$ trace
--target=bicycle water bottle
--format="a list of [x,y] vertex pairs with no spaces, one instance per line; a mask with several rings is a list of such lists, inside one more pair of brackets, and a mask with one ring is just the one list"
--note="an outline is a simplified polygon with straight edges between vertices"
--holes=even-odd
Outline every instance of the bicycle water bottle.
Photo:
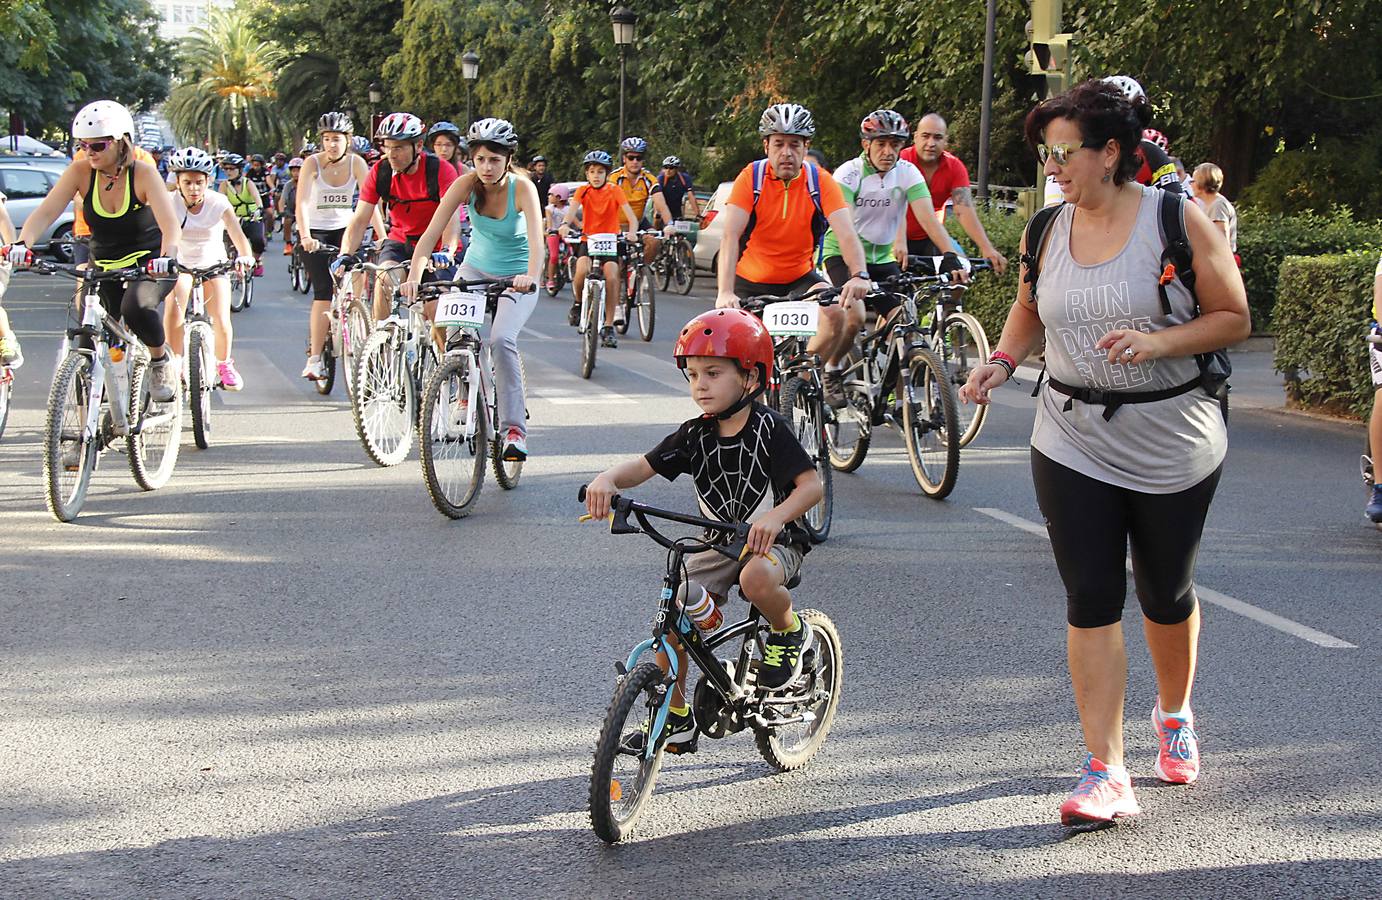
[[123,346],[116,344],[109,348],[108,357],[110,361],[112,374],[120,396],[128,397],[130,388],[129,383],[129,367],[127,357]]
[[718,629],[723,621],[722,613],[705,588],[697,586],[699,593],[698,599],[684,603],[684,610],[691,619],[698,630],[705,634],[711,633]]

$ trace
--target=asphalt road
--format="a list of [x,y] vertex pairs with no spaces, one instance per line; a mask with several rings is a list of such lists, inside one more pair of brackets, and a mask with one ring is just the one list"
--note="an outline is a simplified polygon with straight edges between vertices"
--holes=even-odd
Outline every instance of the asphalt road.
[[[635,841],[608,849],[590,831],[585,805],[593,743],[614,682],[613,663],[648,632],[664,554],[648,540],[577,523],[576,488],[608,463],[645,450],[695,411],[668,353],[675,330],[707,301],[660,296],[657,339],[602,352],[593,380],[582,382],[563,300],[542,300],[525,336],[533,455],[515,492],[487,484],[472,518],[452,523],[430,507],[416,461],[378,469],[363,456],[342,391],[323,399],[301,378],[306,301],[287,291],[282,258],[273,257],[253,308],[235,319],[243,393],[218,396],[213,448],[198,452],[187,434],[175,477],[162,491],[141,493],[118,454],[107,454],[79,522],[59,525],[44,510],[40,482],[41,411],[55,360],[65,283],[20,274],[5,301],[26,345],[9,428],[0,442],[0,761],[0,894],[29,897],[738,896],[1382,896],[1382,619],[1382,534],[1363,523],[1356,465],[1363,430],[1274,411],[1262,353],[1240,357],[1250,400],[1234,412],[1227,470],[1209,521],[1198,570],[1207,603],[1196,704],[1205,774],[1193,787],[1161,786],[1152,775],[1154,683],[1136,615],[1129,615],[1128,753],[1144,815],[1122,827],[1070,837],[1054,815],[1081,758],[1080,735],[1063,660],[1063,592],[1040,527],[1027,462],[1033,403],[1026,390],[1006,389],[945,503],[919,495],[897,434],[884,434],[858,474],[837,476],[835,531],[808,559],[797,602],[828,611],[844,636],[846,683],[836,727],[822,752],[804,771],[774,776],[744,734],[669,761]],[[658,483],[638,494],[689,509],[688,485]]]

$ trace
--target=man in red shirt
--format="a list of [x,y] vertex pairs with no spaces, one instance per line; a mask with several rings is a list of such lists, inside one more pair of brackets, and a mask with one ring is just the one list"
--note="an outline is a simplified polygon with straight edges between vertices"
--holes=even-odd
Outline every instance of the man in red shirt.
[[[371,168],[360,188],[359,201],[342,241],[340,261],[351,261],[377,205],[383,202],[389,223],[389,230],[385,240],[380,244],[377,263],[401,263],[396,277],[378,279],[374,307],[375,318],[381,320],[389,314],[393,292],[406,273],[418,240],[427,229],[447,189],[458,177],[454,166],[441,164],[440,158],[421,151],[424,129],[422,121],[408,113],[394,113],[385,117],[378,126],[375,138],[383,142],[385,156]],[[448,268],[456,250],[458,235],[457,223],[454,219],[448,225],[434,250],[434,262],[441,268]],[[436,274],[427,272],[422,281],[434,280]]]
[[[947,201],[952,203],[955,214],[961,225],[979,249],[980,255],[989,260],[1000,274],[1006,270],[1007,260],[991,243],[973,205],[969,174],[963,162],[948,151],[948,129],[943,117],[931,112],[919,121],[913,145],[902,150],[900,158],[917,166],[925,178],[938,218],[945,222],[944,208]],[[908,251],[912,254],[936,256],[951,248],[936,248],[910,210],[907,214]],[[957,243],[953,250],[964,255]]]

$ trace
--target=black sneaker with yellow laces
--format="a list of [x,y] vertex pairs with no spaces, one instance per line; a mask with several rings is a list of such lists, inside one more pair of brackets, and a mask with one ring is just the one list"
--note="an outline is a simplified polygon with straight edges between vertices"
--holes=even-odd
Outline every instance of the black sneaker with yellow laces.
[[799,676],[801,672],[803,654],[812,642],[812,632],[809,624],[794,613],[796,628],[785,632],[770,630],[764,646],[763,658],[758,669],[757,683],[768,690],[777,690],[783,688]]
[[[674,754],[696,752],[698,735],[693,712],[688,706],[681,714],[670,709],[663,730],[662,742],[666,751]],[[635,753],[643,753],[646,737],[650,727],[651,717],[643,722],[642,727],[639,732],[632,732],[625,736],[623,743],[624,748]]]

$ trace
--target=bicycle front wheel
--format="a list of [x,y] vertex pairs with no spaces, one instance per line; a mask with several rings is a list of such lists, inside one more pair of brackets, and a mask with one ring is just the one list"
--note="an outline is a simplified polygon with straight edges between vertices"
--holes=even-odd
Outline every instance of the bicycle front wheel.
[[940,358],[927,347],[917,346],[910,349],[906,370],[899,373],[897,395],[902,406],[904,435],[914,475],[923,492],[933,499],[943,499],[952,491],[957,477],[959,461],[959,430],[956,408],[957,402],[955,389]]
[[673,257],[673,281],[678,292],[683,295],[689,295],[694,285],[695,271],[695,263],[693,251],[688,242],[679,242]]
[[833,477],[827,449],[822,397],[813,384],[799,376],[792,376],[783,387],[780,402],[780,408],[801,445],[811,459],[821,482],[823,492],[821,500],[807,512],[804,521],[812,542],[819,543],[827,539],[833,516]]
[[49,510],[59,521],[68,522],[76,518],[82,508],[91,476],[95,468],[99,438],[85,439],[83,433],[92,392],[92,360],[84,354],[71,353],[62,362],[52,384],[46,410],[43,466],[45,485],[45,501]]
[[229,273],[230,289],[230,308],[232,313],[242,312],[247,306],[247,292],[246,283],[252,281],[252,275],[244,272],[237,266]]
[[649,738],[644,732],[647,722],[652,720],[661,701],[658,690],[665,676],[655,663],[647,662],[639,665],[621,679],[609,707],[596,747],[589,793],[590,819],[596,834],[607,843],[616,843],[630,836],[652,793],[665,751],[659,745],[649,759],[642,750],[642,742]]
[[486,458],[489,445],[486,418],[482,410],[476,410],[475,433],[469,439],[465,436],[471,380],[474,376],[468,360],[462,357],[454,357],[444,361],[434,372],[426,385],[419,428],[419,449],[424,480],[434,506],[444,515],[455,520],[468,516],[483,486]]
[[182,421],[182,397],[176,394],[169,403],[156,403],[152,398],[150,388],[152,377],[149,361],[142,359],[134,364],[131,375],[130,429],[126,439],[127,451],[132,475],[137,484],[145,490],[155,490],[167,483],[173,472],[179,452]]
[[[966,383],[973,369],[986,363],[990,353],[989,342],[982,326],[973,315],[963,312],[952,312],[944,319],[942,331],[943,360],[946,364],[956,391]],[[960,448],[969,445],[979,434],[983,426],[989,407],[981,404],[958,404],[957,411]]]
[[585,330],[582,335],[580,368],[582,378],[589,379],[595,364],[599,334],[599,328],[602,323],[601,312],[603,292],[603,281],[596,275],[587,276],[585,284],[586,305]]
[[369,458],[380,466],[396,466],[405,459],[411,447],[415,422],[413,383],[402,350],[402,338],[396,327],[386,327],[371,335],[360,352],[360,365],[352,409],[358,435]]
[[636,286],[636,309],[639,325],[640,337],[645,342],[651,341],[654,333],[656,293],[653,282],[653,272],[651,267],[645,264],[641,267],[641,271]]
[[209,435],[211,428],[212,402],[212,380],[206,365],[207,354],[205,329],[200,326],[191,329],[188,339],[188,353],[186,359],[188,370],[188,391],[194,441],[198,449],[207,449],[209,445]]
[[352,299],[344,307],[341,315],[340,328],[341,351],[340,356],[347,394],[353,397],[359,364],[359,352],[373,331],[374,322],[372,314],[364,302],[358,299]]

